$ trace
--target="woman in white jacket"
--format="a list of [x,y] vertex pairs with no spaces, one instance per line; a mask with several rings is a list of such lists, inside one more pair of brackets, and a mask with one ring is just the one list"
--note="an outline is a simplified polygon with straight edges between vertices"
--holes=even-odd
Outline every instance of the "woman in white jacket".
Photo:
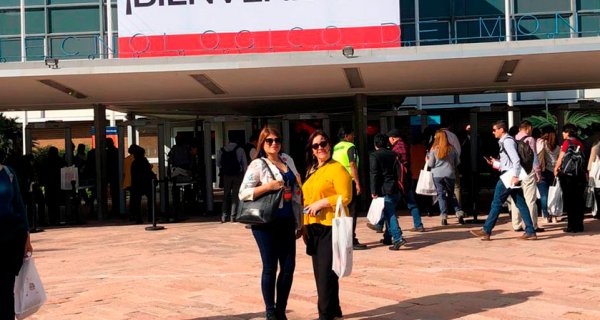
[[[281,152],[282,144],[281,135],[277,129],[266,127],[260,133],[257,145],[258,157],[250,163],[244,177],[239,193],[239,200],[244,201],[250,201],[268,192],[277,190],[284,189],[284,194],[275,218],[273,222],[263,225],[252,225],[252,232],[259,249],[263,265],[261,284],[263,298],[265,303],[267,320],[278,320],[287,319],[285,313],[288,297],[291,289],[295,267],[296,241],[302,234],[302,211],[301,180],[293,161],[291,157]],[[281,267],[278,277],[277,272],[278,263]],[[269,168],[273,174],[275,179],[270,175]]]

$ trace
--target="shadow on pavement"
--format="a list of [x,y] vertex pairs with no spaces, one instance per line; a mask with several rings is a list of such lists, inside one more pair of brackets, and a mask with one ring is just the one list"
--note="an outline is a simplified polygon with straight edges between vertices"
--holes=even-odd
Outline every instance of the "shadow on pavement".
[[382,307],[372,310],[345,315],[343,319],[360,319],[395,320],[399,319],[408,320],[428,319],[429,320],[442,320],[459,319],[473,314],[477,314],[492,309],[502,308],[526,302],[529,298],[540,295],[542,291],[529,291],[510,293],[505,293],[501,290],[487,290],[483,291],[449,293],[427,296],[419,298],[402,301],[396,304]]
[[264,319],[266,313],[262,312],[257,312],[259,313],[246,313],[242,314],[221,316],[222,315],[216,316],[202,317],[190,319],[188,320],[241,320],[260,319]]

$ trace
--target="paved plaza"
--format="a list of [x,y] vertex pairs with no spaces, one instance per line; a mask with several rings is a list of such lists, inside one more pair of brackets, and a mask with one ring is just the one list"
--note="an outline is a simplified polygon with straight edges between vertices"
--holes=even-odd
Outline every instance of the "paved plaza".
[[[507,215],[503,213],[490,243],[471,237],[468,231],[480,225],[459,225],[452,218],[448,227],[439,227],[439,217],[424,217],[424,223],[431,231],[424,233],[404,232],[409,244],[398,252],[390,251],[378,241],[382,236],[366,228],[364,218],[359,219],[357,231],[360,240],[369,245],[369,250],[354,252],[354,269],[351,276],[341,280],[341,300],[345,319],[545,319],[600,319],[600,221],[586,217],[584,233],[564,234],[561,230],[566,223],[541,224],[547,231],[539,234],[539,241],[516,240],[520,234],[512,231]],[[48,295],[47,304],[31,319],[185,319],[206,320],[229,319],[264,319],[260,282],[261,262],[251,231],[236,223],[221,223],[198,218],[181,223],[167,224],[164,231],[145,231],[143,225],[96,224],[51,229],[32,235],[34,256]],[[289,319],[317,319],[316,291],[310,258],[305,254],[303,241],[297,241],[297,266],[287,314]],[[411,227],[410,216],[400,216],[400,223],[405,230]]]

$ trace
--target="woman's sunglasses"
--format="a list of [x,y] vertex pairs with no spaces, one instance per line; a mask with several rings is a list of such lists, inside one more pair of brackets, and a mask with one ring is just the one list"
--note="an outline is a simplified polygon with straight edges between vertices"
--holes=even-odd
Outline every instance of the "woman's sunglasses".
[[315,143],[311,145],[312,149],[317,150],[319,147],[324,148],[328,146],[329,142],[327,141],[322,141],[319,143]]
[[267,144],[272,145],[274,143],[281,144],[282,140],[279,138],[266,138],[265,141]]

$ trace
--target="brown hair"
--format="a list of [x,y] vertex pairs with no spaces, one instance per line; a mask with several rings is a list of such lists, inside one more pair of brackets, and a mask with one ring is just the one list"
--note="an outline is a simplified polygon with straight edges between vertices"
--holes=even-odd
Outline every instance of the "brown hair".
[[[318,165],[318,161],[313,155],[312,147],[313,141],[317,136],[322,136],[328,143],[331,151],[332,146],[331,145],[331,140],[327,134],[321,130],[315,130],[309,137],[307,141],[306,152],[306,163],[307,167],[306,174],[306,179],[314,172]],[[330,160],[331,158],[331,152],[330,150]]]
[[277,137],[278,138],[282,138],[281,134],[280,134],[279,130],[273,127],[265,126],[260,133],[259,136],[257,144],[258,156],[256,157],[262,157],[266,156],[266,154],[264,150],[264,146],[265,140],[269,135],[273,135]]
[[540,137],[546,141],[546,146],[550,149],[548,150],[552,151],[556,148],[557,142],[555,129],[551,127],[546,127],[548,128],[542,128],[543,135]]

